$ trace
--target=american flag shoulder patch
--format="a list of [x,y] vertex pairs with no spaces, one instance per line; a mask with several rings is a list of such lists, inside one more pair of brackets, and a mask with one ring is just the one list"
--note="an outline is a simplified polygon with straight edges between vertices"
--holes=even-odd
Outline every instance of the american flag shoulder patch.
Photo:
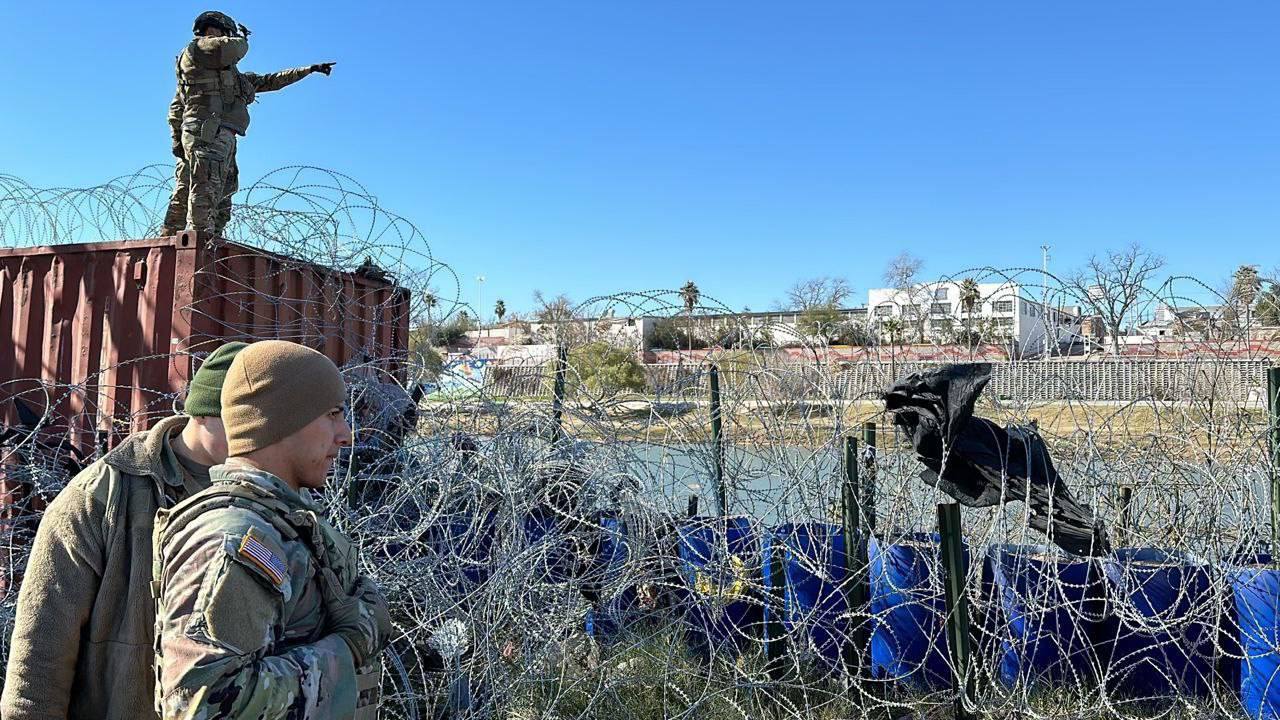
[[255,536],[253,529],[249,529],[244,536],[239,546],[238,554],[254,566],[262,571],[279,587],[284,587],[288,574],[287,567],[281,559]]

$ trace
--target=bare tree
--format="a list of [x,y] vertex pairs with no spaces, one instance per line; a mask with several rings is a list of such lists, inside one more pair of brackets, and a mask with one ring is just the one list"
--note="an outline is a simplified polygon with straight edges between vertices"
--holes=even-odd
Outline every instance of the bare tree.
[[900,290],[910,290],[917,282],[917,277],[923,266],[923,261],[909,253],[904,251],[890,261],[883,274],[883,280],[889,287]]
[[1083,268],[1078,269],[1065,279],[1066,288],[1093,314],[1099,317],[1111,336],[1113,352],[1120,354],[1119,339],[1122,328],[1131,320],[1140,303],[1153,295],[1148,285],[1165,263],[1164,258],[1135,243],[1122,250],[1107,250],[1104,256],[1094,255]]
[[928,298],[924,296],[924,287],[918,282],[918,276],[923,266],[923,261],[909,253],[904,251],[890,261],[883,274],[883,280],[890,287],[898,291],[897,300],[902,318],[913,328],[918,342],[923,342],[928,314]]
[[[532,314],[534,321],[544,326],[538,331],[543,340],[548,340],[557,345],[569,346],[580,344],[584,339],[585,329],[575,305],[566,295],[561,294],[548,298],[540,290],[534,290],[533,299],[536,306]],[[548,334],[546,326],[550,326],[551,330]]]
[[853,295],[853,288],[845,278],[824,277],[796,281],[786,292],[786,305],[783,309],[801,311],[819,307],[826,307],[838,309]]

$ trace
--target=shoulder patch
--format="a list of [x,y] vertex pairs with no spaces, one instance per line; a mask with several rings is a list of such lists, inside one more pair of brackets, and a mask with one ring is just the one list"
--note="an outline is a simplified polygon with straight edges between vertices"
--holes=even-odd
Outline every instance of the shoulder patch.
[[289,574],[285,562],[266,545],[261,542],[256,535],[254,529],[250,528],[246,532],[239,545],[237,552],[238,556],[260,570],[283,592],[288,585]]

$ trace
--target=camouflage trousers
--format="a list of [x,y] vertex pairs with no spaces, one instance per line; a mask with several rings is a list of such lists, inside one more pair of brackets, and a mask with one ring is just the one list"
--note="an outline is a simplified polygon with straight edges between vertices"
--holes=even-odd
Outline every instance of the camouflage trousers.
[[171,235],[188,228],[219,236],[230,219],[232,195],[238,190],[238,169],[236,161],[237,138],[234,132],[225,128],[219,129],[211,141],[201,139],[197,132],[188,132],[185,127],[181,138],[185,157],[176,160],[174,189],[165,217],[162,234]]

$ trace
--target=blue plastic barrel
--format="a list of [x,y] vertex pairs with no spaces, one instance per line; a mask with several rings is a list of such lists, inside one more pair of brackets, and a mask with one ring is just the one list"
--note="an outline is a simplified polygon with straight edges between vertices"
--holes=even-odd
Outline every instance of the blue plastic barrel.
[[945,596],[939,550],[939,540],[937,534],[915,534],[892,544],[886,544],[873,538],[869,544],[871,565],[872,655],[872,670],[875,677],[933,689],[950,688],[951,674],[945,637]]
[[1234,625],[1238,630],[1237,637],[1239,644],[1239,686],[1240,698],[1248,717],[1254,720],[1280,720],[1280,570],[1270,568],[1269,558],[1260,558],[1258,563],[1231,568],[1229,572],[1234,603]]
[[[848,606],[844,592],[846,569],[843,529],[838,525],[814,523],[797,524],[787,523],[777,527],[765,535],[762,554],[767,559],[777,553],[783,568],[782,606],[767,605],[765,611],[765,626],[769,628],[774,621],[780,621],[784,631],[792,640],[792,647],[831,667],[838,667],[843,649],[849,641],[849,619],[840,617],[847,613]],[[766,589],[773,590],[771,574],[767,570],[763,574]]]
[[463,601],[491,576],[493,561],[493,548],[495,519],[492,514],[481,517],[460,514],[437,517],[429,524],[423,534],[425,549],[434,561],[431,570],[436,581],[442,583],[451,596]]
[[1096,559],[1064,557],[1048,546],[1004,545],[991,547],[988,553],[993,596],[1001,611],[988,631],[998,643],[999,676],[1006,685],[1036,688],[1093,685],[1101,675],[1102,663],[1092,639],[1104,620],[1102,568]]
[[1215,648],[1219,603],[1213,594],[1208,566],[1162,550],[1129,548],[1117,550],[1113,557],[1103,561],[1107,592],[1109,622],[1095,633],[1094,639],[1107,662],[1106,684],[1109,691],[1128,697],[1153,698],[1177,695],[1205,695],[1210,692],[1215,673]]
[[681,595],[682,613],[688,636],[695,649],[704,652],[719,650],[737,652],[748,647],[761,633],[762,609],[753,587],[760,579],[761,559],[759,539],[748,517],[700,517],[687,519],[678,529],[677,554],[684,591]]
[[573,580],[584,570],[589,559],[583,556],[582,552],[590,539],[581,532],[581,525],[572,519],[553,512],[531,512],[521,519],[526,546],[523,554],[527,561],[533,564],[533,579],[538,582],[555,583],[565,583]]
[[631,557],[631,551],[624,525],[618,518],[605,516],[600,521],[600,535],[597,553],[587,575],[587,581],[596,586],[600,594],[598,606],[591,609],[587,619],[587,633],[599,639],[607,638],[625,627],[643,612],[636,606],[637,598],[634,584],[628,581],[626,569]]

